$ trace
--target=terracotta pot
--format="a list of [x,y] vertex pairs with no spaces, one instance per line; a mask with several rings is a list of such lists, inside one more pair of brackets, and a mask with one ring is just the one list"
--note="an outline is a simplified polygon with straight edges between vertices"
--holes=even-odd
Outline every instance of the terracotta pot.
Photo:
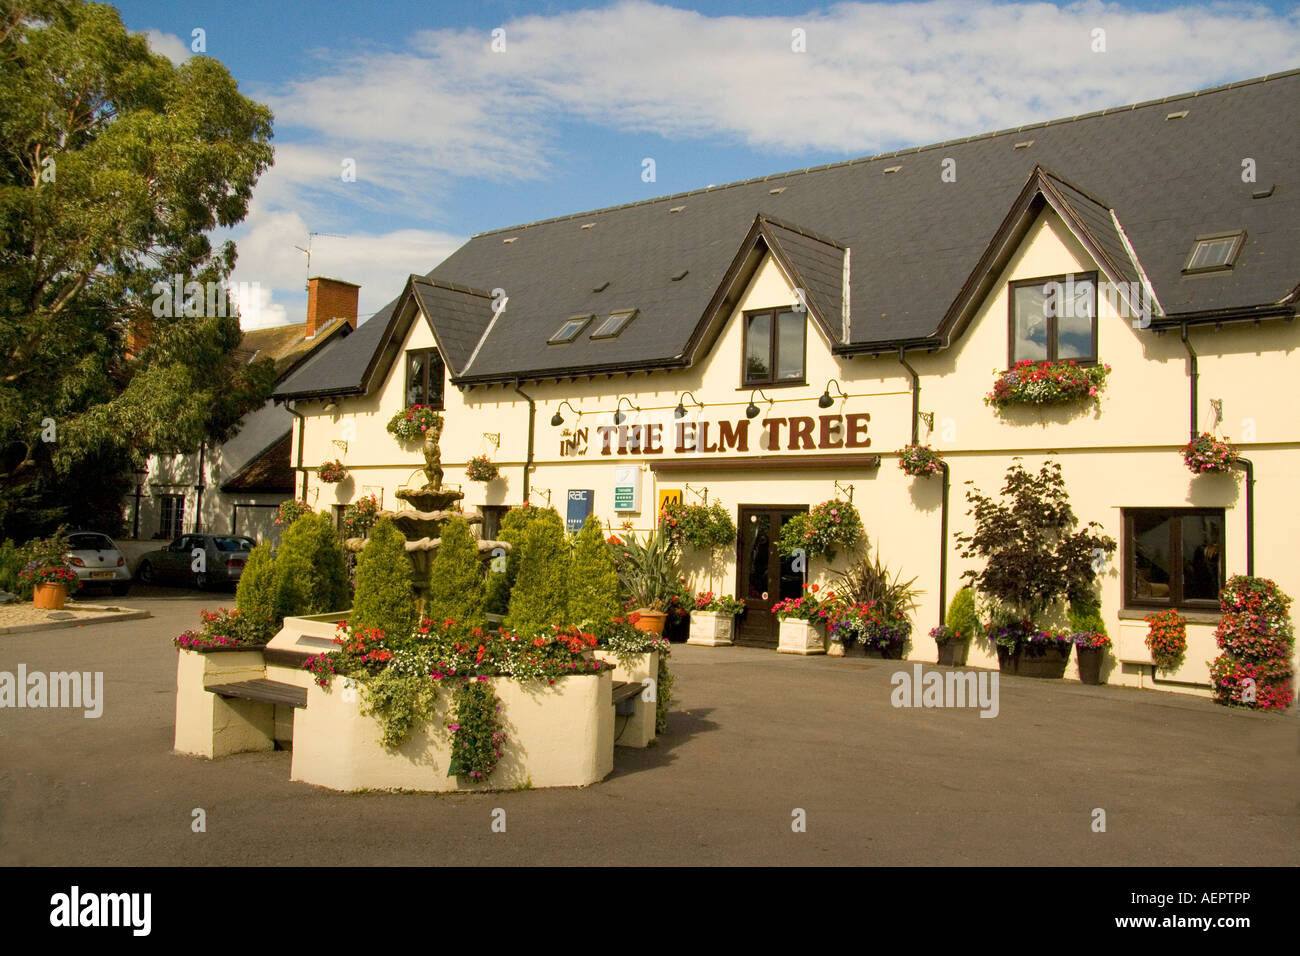
[[634,626],[638,631],[662,636],[667,616],[665,612],[643,609],[639,609],[635,612],[640,616]]
[[63,584],[49,583],[35,584],[33,599],[33,606],[38,609],[57,610],[64,608],[68,592],[67,586]]

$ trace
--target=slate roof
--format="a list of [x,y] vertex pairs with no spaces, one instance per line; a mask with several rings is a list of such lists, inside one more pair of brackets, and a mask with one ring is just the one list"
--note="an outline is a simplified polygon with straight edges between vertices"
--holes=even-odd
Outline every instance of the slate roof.
[[296,475],[291,463],[292,441],[292,430],[288,430],[249,461],[238,473],[221,485],[221,491],[227,493],[273,493],[294,494]]
[[[1122,278],[1139,276],[1110,214],[1113,209],[1169,319],[1287,303],[1292,315],[1300,281],[1300,114],[1300,70],[1208,90],[964,139],[547,220],[477,235],[427,275],[438,287],[505,291],[509,299],[467,368],[459,360],[483,319],[481,292],[430,297],[419,280],[407,288],[425,303],[459,384],[610,370],[688,365],[725,284],[744,280],[743,244],[756,228],[784,265],[799,274],[838,351],[879,350],[900,342],[946,346],[956,305],[974,291],[993,242],[1008,226],[1009,213],[1033,183],[1069,211],[1072,224]],[[395,301],[346,339],[319,354],[281,386],[278,397],[356,393],[391,340]],[[1243,228],[1247,237],[1231,273],[1192,278],[1180,273],[1197,236]],[[565,319],[579,313],[605,314],[633,307],[640,313],[616,339],[591,340],[587,331],[567,345],[546,344]],[[842,339],[842,248],[850,252],[849,337]],[[1242,161],[1253,158],[1258,182],[1242,182]],[[940,175],[947,159],[957,176],[951,183]],[[1267,199],[1252,195],[1275,186]]]

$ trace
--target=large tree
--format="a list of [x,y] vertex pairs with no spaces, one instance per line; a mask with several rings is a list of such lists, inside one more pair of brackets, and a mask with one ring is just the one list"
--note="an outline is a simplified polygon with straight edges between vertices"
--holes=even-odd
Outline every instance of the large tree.
[[0,0],[0,536],[27,537],[61,521],[111,523],[118,519],[132,469],[151,453],[185,452],[232,435],[244,413],[264,402],[275,377],[270,361],[242,364],[233,354],[240,338],[238,315],[223,302],[215,309],[205,296],[176,310],[173,295],[159,296],[158,282],[224,283],[234,266],[235,248],[229,241],[214,250],[207,233],[242,221],[257,177],[272,163],[270,110],[240,94],[228,71],[214,59],[196,55],[179,66],[149,51],[143,35],[128,33],[113,7],[76,0]]

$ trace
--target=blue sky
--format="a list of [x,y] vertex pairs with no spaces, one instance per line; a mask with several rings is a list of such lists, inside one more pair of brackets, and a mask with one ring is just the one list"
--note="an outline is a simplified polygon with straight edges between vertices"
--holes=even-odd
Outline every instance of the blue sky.
[[[559,215],[1115,106],[1300,67],[1300,11],[1286,3],[977,3],[958,0],[820,5],[762,2],[659,4],[641,0],[609,4],[494,2],[463,4],[419,2],[116,2],[128,29],[149,32],[154,49],[178,60],[190,54],[194,29],[203,29],[207,55],[221,59],[246,93],[274,108],[277,162],[260,182],[247,220],[232,232],[241,253],[235,279],[259,284],[256,318],[246,309],[246,326],[303,321],[305,257],[293,247],[306,245],[308,231],[346,235],[313,240],[312,271],[361,283],[361,312],[367,316],[398,294],[406,274],[427,272],[473,233]],[[491,49],[495,29],[504,30],[504,49]],[[356,165],[356,181],[342,179],[348,159]],[[645,159],[654,160],[654,180],[646,182]]]

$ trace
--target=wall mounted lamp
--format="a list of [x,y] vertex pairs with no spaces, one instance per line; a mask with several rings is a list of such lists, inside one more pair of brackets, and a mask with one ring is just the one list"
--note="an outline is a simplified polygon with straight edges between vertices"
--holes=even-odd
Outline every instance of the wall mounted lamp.
[[775,401],[759,389],[754,389],[751,393],[750,400],[745,412],[747,419],[753,419],[759,414],[760,410],[754,401],[755,395],[761,395],[763,399],[770,405],[774,405]]
[[628,397],[621,397],[616,407],[613,419],[615,425],[621,424],[627,418],[621,411],[621,406],[623,402],[627,402],[630,408],[634,411],[639,412],[640,408],[634,405]]
[[574,412],[579,419],[581,416],[581,411],[574,409],[572,405],[565,399],[560,405],[556,412],[552,417],[550,421],[551,426],[556,427],[564,423],[564,419],[560,411],[563,407],[568,406],[572,412]]
[[702,410],[706,406],[694,396],[692,392],[688,391],[682,394],[679,398],[679,402],[674,410],[674,418],[679,419],[684,418],[687,413],[684,403],[684,398],[689,395],[692,399],[692,403]]
[[827,383],[825,390],[818,400],[818,406],[823,409],[831,407],[835,402],[830,393],[831,385],[835,386],[840,398],[845,399],[849,397],[843,390],[837,380],[832,378]]

